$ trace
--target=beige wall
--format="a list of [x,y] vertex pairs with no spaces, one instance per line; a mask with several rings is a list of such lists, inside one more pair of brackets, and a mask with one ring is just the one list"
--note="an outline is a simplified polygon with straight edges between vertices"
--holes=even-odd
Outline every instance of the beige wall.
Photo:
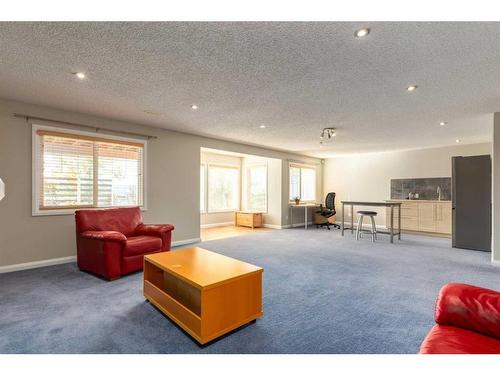
[[[147,189],[148,211],[144,212],[145,221],[151,223],[173,223],[176,227],[173,240],[180,241],[199,238],[200,223],[199,202],[199,179],[200,147],[204,147],[280,159],[284,165],[290,159],[297,159],[318,163],[318,159],[246,145],[143,126],[39,106],[4,100],[0,100],[0,175],[6,184],[7,197],[0,202],[0,266],[71,256],[75,255],[74,219],[72,215],[33,217],[31,213],[31,199],[32,195],[31,178],[31,126],[23,119],[14,117],[12,113],[20,113],[118,130],[145,133],[159,137],[149,142],[147,152]],[[282,198],[282,222],[287,219],[288,191],[288,168],[282,170],[283,193]],[[55,126],[54,122],[44,124]]]
[[[451,177],[451,156],[464,156],[490,154],[492,145],[488,142],[483,144],[461,145],[439,148],[425,149],[412,151],[365,154],[327,159],[324,166],[324,193],[332,191],[337,193],[336,206],[340,219],[340,200],[382,201],[390,198],[390,179],[402,178],[445,177]],[[385,225],[385,209],[377,208],[379,214],[376,220],[377,224]],[[350,215],[345,217],[350,220]]]

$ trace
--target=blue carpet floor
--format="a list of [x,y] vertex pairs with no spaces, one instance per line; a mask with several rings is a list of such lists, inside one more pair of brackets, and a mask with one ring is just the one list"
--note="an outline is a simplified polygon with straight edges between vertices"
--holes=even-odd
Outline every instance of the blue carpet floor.
[[339,231],[291,229],[259,233],[240,237],[204,242],[202,247],[264,267],[264,318],[252,324],[202,348],[142,297],[142,272],[111,282],[107,282],[78,270],[74,263],[0,275],[0,353],[415,353],[424,337],[433,324],[434,301],[441,286],[452,281],[469,283],[500,290],[500,268],[490,265],[490,253],[451,249],[449,239],[404,235],[402,241],[391,246],[383,235],[375,245],[367,238],[358,242],[349,234],[341,238]]

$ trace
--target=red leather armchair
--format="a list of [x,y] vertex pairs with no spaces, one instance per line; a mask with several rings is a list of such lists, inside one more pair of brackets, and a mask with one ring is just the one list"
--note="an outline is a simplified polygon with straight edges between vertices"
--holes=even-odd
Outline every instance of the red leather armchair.
[[436,301],[435,314],[436,325],[430,331],[421,345],[419,354],[500,354],[500,292],[464,284],[450,283],[442,288]]
[[140,207],[131,208],[121,208],[94,210],[77,210],[75,214],[77,251],[77,259],[78,267],[82,270],[97,274],[111,280],[143,268],[143,255],[164,251],[169,251],[171,246],[171,236],[174,226],[168,224],[158,225],[144,225]]

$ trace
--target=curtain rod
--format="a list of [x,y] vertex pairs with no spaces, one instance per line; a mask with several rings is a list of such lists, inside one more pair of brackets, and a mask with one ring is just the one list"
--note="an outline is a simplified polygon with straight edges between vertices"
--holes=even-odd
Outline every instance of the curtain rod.
[[103,128],[82,124],[63,121],[55,120],[46,118],[27,115],[24,114],[14,113],[14,117],[25,118],[27,122],[31,119],[35,120],[46,121],[62,124],[77,126],[93,130],[97,133],[103,131],[124,134],[134,136],[143,137],[148,139],[156,139],[159,137],[150,135],[131,132]]

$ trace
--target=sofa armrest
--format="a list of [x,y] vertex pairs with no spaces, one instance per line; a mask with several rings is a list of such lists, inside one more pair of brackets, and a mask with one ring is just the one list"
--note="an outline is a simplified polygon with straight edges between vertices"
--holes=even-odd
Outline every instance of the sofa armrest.
[[81,232],[81,236],[85,238],[103,241],[108,241],[125,242],[127,239],[125,235],[119,232],[115,231],[86,231],[82,233]]
[[500,339],[500,293],[492,290],[459,283],[449,283],[442,287],[436,302],[435,313],[435,322],[442,325],[448,325],[470,330]]
[[150,225],[143,224],[139,224],[135,230],[136,235],[145,235],[149,236],[162,237],[166,232],[170,232],[174,230],[174,226],[169,224],[148,224]]

